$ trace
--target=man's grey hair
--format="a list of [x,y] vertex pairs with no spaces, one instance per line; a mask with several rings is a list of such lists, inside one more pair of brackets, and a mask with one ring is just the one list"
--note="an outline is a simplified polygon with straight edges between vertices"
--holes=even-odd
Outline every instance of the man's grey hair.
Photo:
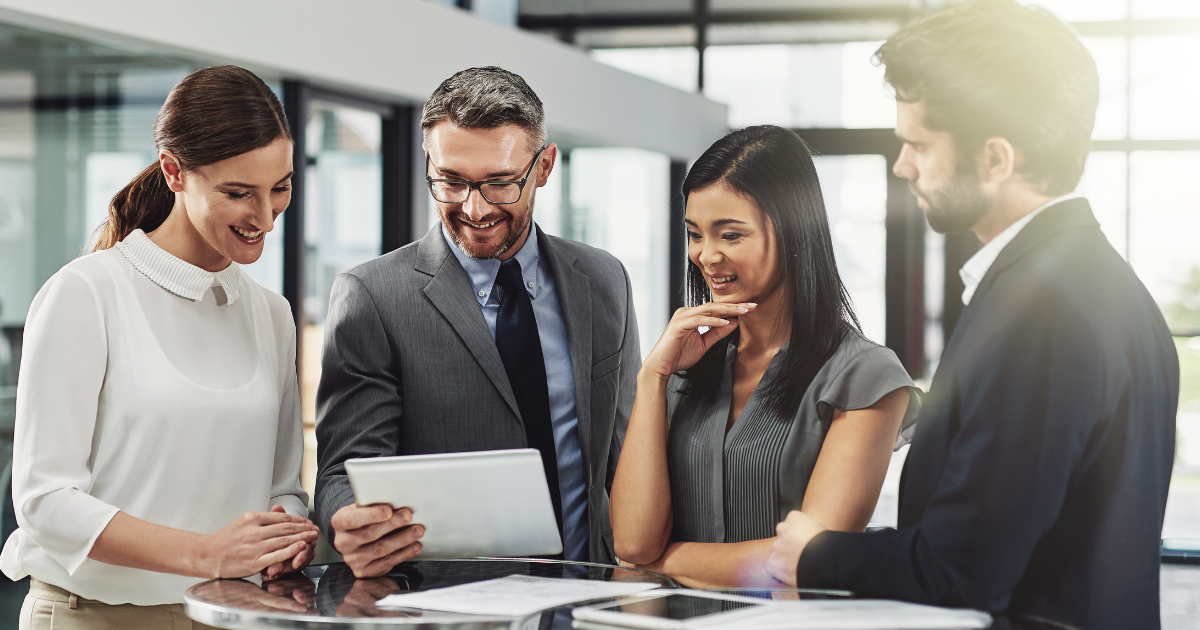
[[438,123],[447,120],[458,126],[470,129],[491,129],[510,124],[526,130],[530,136],[530,150],[535,152],[548,142],[542,102],[520,75],[494,66],[468,68],[454,74],[435,89],[423,108],[421,126],[424,136]]

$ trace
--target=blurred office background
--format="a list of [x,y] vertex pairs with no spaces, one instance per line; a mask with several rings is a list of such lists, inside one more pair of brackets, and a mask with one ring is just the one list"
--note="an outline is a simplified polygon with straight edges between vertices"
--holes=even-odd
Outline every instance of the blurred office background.
[[[632,279],[644,353],[648,351],[678,305],[685,254],[678,189],[689,162],[727,129],[768,122],[794,128],[815,149],[839,264],[868,337],[892,347],[915,378],[927,384],[962,308],[958,268],[979,246],[973,235],[937,235],[928,229],[904,182],[889,173],[901,146],[893,135],[894,105],[871,58],[879,43],[907,21],[947,3],[928,0],[368,0],[241,3],[219,0],[188,9],[188,19],[135,1],[106,3],[0,0],[0,476],[3,537],[15,527],[8,487],[16,384],[24,321],[36,290],[62,265],[86,251],[114,193],[154,158],[153,118],[174,83],[197,68],[224,62],[247,66],[263,76],[284,101],[297,140],[294,200],[249,276],[289,299],[299,327],[299,363],[307,452],[303,481],[310,491],[315,470],[314,401],[330,286],[337,273],[421,237],[438,219],[425,187],[418,121],[421,102],[442,78],[463,67],[496,63],[524,75],[546,103],[550,135],[562,148],[549,184],[538,192],[535,217],[545,231],[607,249],[623,261]],[[1073,24],[1097,59],[1102,92],[1092,151],[1082,185],[1109,239],[1152,291],[1175,335],[1183,372],[1176,463],[1163,538],[1166,563],[1200,557],[1200,187],[1200,61],[1200,3],[1193,0],[1033,0]],[[906,449],[896,454],[873,523],[894,525],[898,474]],[[0,628],[16,617],[0,600]]]

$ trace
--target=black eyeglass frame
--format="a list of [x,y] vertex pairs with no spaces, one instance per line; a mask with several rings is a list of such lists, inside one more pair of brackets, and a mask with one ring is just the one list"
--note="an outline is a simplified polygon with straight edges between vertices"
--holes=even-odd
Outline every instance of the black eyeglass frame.
[[[430,177],[428,173],[430,159],[426,151],[426,180],[432,197],[440,203],[465,203],[469,198],[471,189],[478,191],[480,196],[488,203],[494,205],[509,205],[519,202],[523,196],[523,189],[531,175],[541,156],[549,145],[546,144],[536,153],[524,177],[520,181],[504,180],[470,181],[454,179],[436,178]],[[434,191],[434,184],[438,183],[465,184],[469,187],[467,195],[461,202],[451,202],[438,199]],[[506,184],[517,184],[519,191],[518,197],[511,202],[496,202],[488,199],[482,188],[485,185],[504,185]]]

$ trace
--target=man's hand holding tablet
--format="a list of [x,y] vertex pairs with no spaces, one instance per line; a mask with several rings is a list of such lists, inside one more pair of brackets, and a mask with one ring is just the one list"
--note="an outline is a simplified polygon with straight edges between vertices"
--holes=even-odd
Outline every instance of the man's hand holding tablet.
[[352,504],[339,509],[330,520],[335,533],[334,547],[343,557],[344,561],[358,578],[375,577],[385,574],[398,564],[410,560],[421,551],[420,539],[424,534],[424,527],[420,525],[410,526],[413,514],[409,508],[393,509],[390,505],[382,504],[363,506]]
[[335,533],[335,546],[357,577],[378,576],[421,553],[426,558],[513,557],[546,556],[562,553],[563,548],[540,453],[535,449],[516,449],[347,459],[344,465],[357,502],[336,512],[330,522]]

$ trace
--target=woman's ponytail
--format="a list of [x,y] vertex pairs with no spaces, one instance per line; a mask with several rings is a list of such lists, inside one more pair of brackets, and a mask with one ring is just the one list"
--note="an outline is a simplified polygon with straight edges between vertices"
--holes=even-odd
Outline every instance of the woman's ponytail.
[[159,163],[156,161],[147,167],[128,184],[114,196],[109,206],[107,220],[93,250],[98,251],[113,247],[136,229],[151,232],[162,224],[170,214],[175,202],[175,193],[168,187]]
[[[156,119],[154,138],[157,149],[171,151],[183,172],[211,164],[267,146],[281,137],[292,139],[281,103],[269,87],[258,77],[247,70],[234,66],[220,66],[199,70],[186,77],[172,89]],[[114,197],[109,207],[108,217],[93,251],[111,248],[138,228],[150,232],[162,225],[175,206],[175,194],[169,187],[157,161],[145,169]]]

